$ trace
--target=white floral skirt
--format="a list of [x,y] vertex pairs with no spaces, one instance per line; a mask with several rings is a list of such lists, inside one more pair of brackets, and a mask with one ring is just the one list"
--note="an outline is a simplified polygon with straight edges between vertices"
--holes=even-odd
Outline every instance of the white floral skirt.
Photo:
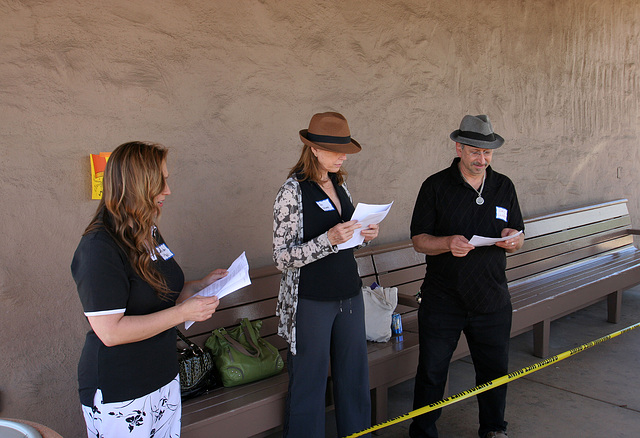
[[180,437],[181,421],[181,401],[179,375],[171,382],[157,390],[145,396],[131,400],[121,402],[107,403],[102,402],[102,393],[99,388],[94,395],[94,407],[82,406],[84,417],[87,427],[87,434],[89,438],[112,438],[117,437],[146,438],[176,438]]

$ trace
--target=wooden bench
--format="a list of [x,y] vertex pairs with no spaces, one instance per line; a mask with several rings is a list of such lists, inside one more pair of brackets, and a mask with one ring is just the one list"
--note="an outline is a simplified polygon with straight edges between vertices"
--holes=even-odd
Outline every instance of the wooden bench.
[[508,257],[507,273],[514,312],[512,335],[517,335],[533,328],[534,342],[534,354],[539,357],[547,357],[549,353],[550,322],[606,298],[608,310],[607,321],[617,323],[620,317],[623,291],[640,283],[640,251],[634,245],[633,235],[639,233],[632,229],[626,198],[605,203],[560,212],[534,218],[525,222],[526,241],[522,249]]
[[[548,355],[550,321],[606,298],[608,303],[608,321],[617,322],[621,310],[621,291],[640,283],[640,252],[633,244],[633,235],[640,233],[632,229],[626,200],[619,200],[525,220],[526,243],[519,252],[507,256],[507,273],[513,306],[512,336],[533,329],[534,341],[533,353],[541,357]],[[372,405],[372,422],[377,423],[387,419],[387,388],[415,377],[418,358],[418,330],[415,294],[420,290],[426,267],[424,255],[415,252],[410,239],[399,243],[362,248],[356,255],[363,284],[368,285],[374,281],[385,287],[397,286],[399,290],[399,305],[397,311],[402,314],[404,333],[391,339],[388,343],[368,343]],[[182,436],[187,438],[208,437],[213,434],[230,437],[264,436],[281,426],[288,384],[286,369],[279,375],[254,383],[233,388],[219,388],[183,404]],[[252,285],[224,298],[214,317],[207,322],[195,324],[186,334],[201,346],[214,328],[235,326],[242,317],[263,320],[262,336],[278,348],[286,361],[287,344],[277,335],[277,320],[275,313],[280,274],[273,266],[251,270]],[[452,360],[468,356],[468,348],[463,335]],[[326,396],[328,409],[332,404],[330,386]]]
[[[608,306],[607,321],[614,323],[618,322],[621,309],[622,291],[640,283],[640,251],[633,245],[633,236],[640,233],[632,229],[626,199],[614,201],[560,212],[525,220],[525,243],[519,252],[507,255],[507,275],[513,308],[512,337],[532,329],[534,338],[533,353],[539,357],[547,357],[549,352],[550,322],[606,298]],[[376,268],[380,284],[392,283],[399,284],[400,303],[417,306],[414,296],[419,290],[425,271],[424,256],[413,251],[411,240],[380,249]],[[469,352],[463,334],[457,349],[454,353],[453,360],[466,356]],[[405,325],[405,331],[417,331],[417,325]]]
[[[265,436],[282,425],[288,385],[288,375],[286,369],[276,376],[253,383],[232,388],[217,388],[204,395],[183,402],[182,437],[189,438],[217,436],[236,437]],[[217,311],[209,321],[194,324],[188,331],[181,331],[198,345],[203,345],[214,328],[236,326],[244,316],[252,320],[259,319],[263,321],[261,336],[278,348],[286,363],[288,344],[277,335],[278,320],[275,315],[275,311],[281,273],[273,266],[251,270],[252,285],[223,298]],[[418,351],[418,335],[413,331],[399,336],[395,336],[387,343],[368,343],[368,354],[372,403],[372,422],[377,423],[387,419],[387,388],[414,377],[417,365]],[[375,272],[374,251],[364,248],[356,256],[363,285],[369,285],[374,281],[380,281]],[[411,323],[416,317],[416,308],[401,305],[395,310],[403,315],[403,322]],[[328,384],[326,407],[332,408],[331,384]]]

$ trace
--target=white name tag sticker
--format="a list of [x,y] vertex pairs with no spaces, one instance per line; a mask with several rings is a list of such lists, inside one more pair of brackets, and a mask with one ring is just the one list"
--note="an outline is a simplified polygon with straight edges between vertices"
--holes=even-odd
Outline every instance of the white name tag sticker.
[[504,221],[507,222],[507,220],[508,210],[502,207],[500,207],[496,206],[496,219],[499,219]]
[[316,201],[317,205],[324,211],[331,211],[335,210],[335,209],[329,199],[330,198],[328,198],[318,201]]
[[164,243],[156,247],[156,251],[164,260],[168,260],[172,258],[174,255],[170,249]]

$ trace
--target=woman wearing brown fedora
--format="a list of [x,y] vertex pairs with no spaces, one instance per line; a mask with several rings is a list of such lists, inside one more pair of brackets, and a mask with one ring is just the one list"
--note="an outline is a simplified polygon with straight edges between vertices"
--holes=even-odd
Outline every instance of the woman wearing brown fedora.
[[[351,138],[347,121],[340,113],[328,112],[313,115],[308,128],[299,132],[304,145],[299,159],[279,191],[274,204],[273,259],[282,274],[277,310],[279,321],[278,333],[289,343],[288,361],[289,385],[284,426],[284,437],[325,437],[325,396],[327,372],[330,365],[334,392],[338,436],[347,436],[370,426],[370,404],[367,353],[361,284],[352,248],[339,250],[338,245],[349,240],[360,225],[350,219],[355,209],[345,183],[345,175],[342,165],[347,155],[359,152],[362,147]],[[378,236],[378,225],[360,231],[366,243]]]

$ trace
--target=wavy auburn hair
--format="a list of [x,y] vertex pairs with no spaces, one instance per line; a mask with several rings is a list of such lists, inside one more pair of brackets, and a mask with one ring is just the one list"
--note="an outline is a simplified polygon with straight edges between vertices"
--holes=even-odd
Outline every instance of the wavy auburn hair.
[[[313,153],[310,146],[304,144],[302,150],[299,160],[293,168],[289,171],[288,177],[298,174],[297,179],[301,182],[309,179],[316,182],[320,182],[321,173],[319,163],[317,158]],[[347,173],[341,167],[335,175],[338,185],[342,185],[346,181]]]
[[171,293],[163,276],[152,264],[151,253],[155,251],[157,243],[153,232],[156,220],[160,215],[161,210],[154,202],[154,198],[162,193],[166,184],[162,169],[169,151],[161,145],[153,143],[136,141],[120,145],[111,153],[105,169],[103,181],[103,196],[92,220],[84,232],[85,235],[99,228],[103,227],[109,232],[126,254],[136,273],[154,289],[160,298],[165,299]]

